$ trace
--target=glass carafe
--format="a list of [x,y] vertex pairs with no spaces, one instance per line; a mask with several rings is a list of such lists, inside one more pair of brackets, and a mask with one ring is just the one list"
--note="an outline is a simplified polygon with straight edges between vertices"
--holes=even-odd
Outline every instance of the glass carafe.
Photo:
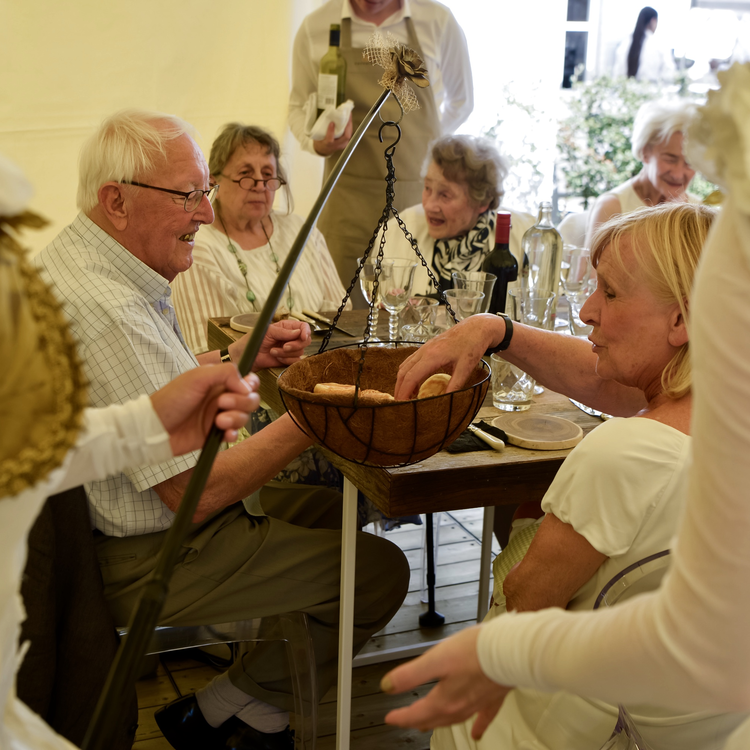
[[548,201],[540,204],[537,223],[524,234],[522,240],[522,247],[528,258],[529,264],[528,291],[548,292],[557,293],[560,280],[563,246],[563,239],[552,224],[552,205]]

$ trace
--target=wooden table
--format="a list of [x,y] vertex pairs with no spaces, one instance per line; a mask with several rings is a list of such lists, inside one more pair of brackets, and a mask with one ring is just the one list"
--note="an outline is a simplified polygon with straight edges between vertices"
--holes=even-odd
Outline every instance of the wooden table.
[[[481,507],[486,507],[481,546],[488,552],[482,555],[478,619],[486,612],[489,594],[489,554],[495,506],[541,499],[570,450],[536,451],[507,446],[502,454],[491,450],[459,454],[443,451],[417,464],[399,468],[368,467],[353,463],[322,449],[331,462],[344,473],[344,507],[342,523],[342,568],[338,698],[337,749],[346,750],[349,746],[351,690],[353,607],[357,488],[361,489],[385,515],[391,517]],[[585,434],[602,422],[586,414],[561,395],[546,390],[542,395],[534,397],[530,411],[564,417],[580,425]],[[208,320],[208,341],[210,349],[222,349],[242,335],[230,328],[228,317]],[[262,399],[280,414],[285,410],[276,385],[281,368],[260,372]],[[341,325],[354,331],[364,331],[366,311],[352,311],[342,316]],[[491,406],[491,390],[476,419],[490,420],[502,413]],[[335,333],[329,346],[353,343],[358,339]],[[307,353],[317,353],[322,337],[317,333]],[[401,658],[418,652],[401,649],[389,658]],[[387,338],[387,326],[382,323],[379,332],[381,338]]]
[[[491,450],[453,455],[445,450],[420,463],[400,468],[377,468],[361,466],[322,450],[348,479],[365,492],[380,510],[389,517],[508,504],[541,499],[570,450],[534,451],[508,446],[502,454]],[[547,390],[540,396],[535,396],[530,411],[564,417],[580,425],[586,433],[602,422],[578,409],[567,398]],[[208,340],[210,348],[223,348],[242,335],[229,327],[228,318],[216,318],[208,321]],[[284,406],[275,384],[281,368],[261,372],[261,397],[278,412],[283,414]],[[353,330],[362,330],[364,326],[364,311],[351,311],[342,320],[342,325]],[[491,390],[476,419],[490,420],[501,413],[491,405]],[[330,346],[355,342],[352,338],[335,333]],[[320,336],[316,335],[308,353],[318,352]],[[381,335],[386,335],[386,330],[381,324]]]

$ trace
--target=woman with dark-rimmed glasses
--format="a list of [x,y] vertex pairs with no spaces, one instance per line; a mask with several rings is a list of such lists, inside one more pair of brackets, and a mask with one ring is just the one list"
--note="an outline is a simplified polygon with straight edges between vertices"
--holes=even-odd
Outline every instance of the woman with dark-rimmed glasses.
[[[212,225],[204,225],[196,235],[192,267],[172,282],[174,306],[186,341],[196,355],[208,350],[206,326],[208,318],[260,311],[304,219],[291,212],[291,196],[280,160],[280,144],[270,133],[256,126],[230,123],[223,127],[212,146],[209,161],[210,176],[220,187],[214,203],[215,220]],[[285,294],[279,313],[338,309],[345,293],[322,235],[314,229]],[[285,214],[273,210],[276,192],[283,187],[289,212]]]

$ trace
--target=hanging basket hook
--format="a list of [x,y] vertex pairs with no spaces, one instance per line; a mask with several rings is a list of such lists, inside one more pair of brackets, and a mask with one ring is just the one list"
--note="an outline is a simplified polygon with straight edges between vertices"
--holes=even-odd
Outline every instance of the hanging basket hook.
[[385,151],[386,155],[392,156],[395,150],[396,145],[399,143],[402,135],[401,129],[398,123],[391,121],[385,121],[380,127],[378,135],[380,142],[384,143],[383,134],[384,127],[392,127],[396,128],[397,132],[396,140],[387,147]]

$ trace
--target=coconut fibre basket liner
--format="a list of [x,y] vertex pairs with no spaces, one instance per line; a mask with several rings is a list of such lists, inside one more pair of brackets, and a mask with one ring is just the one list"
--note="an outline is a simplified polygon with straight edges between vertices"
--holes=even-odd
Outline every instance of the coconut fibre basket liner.
[[[360,347],[342,347],[308,357],[288,367],[277,380],[285,406],[298,426],[312,439],[345,459],[359,463],[380,466],[397,466],[411,464],[428,458],[452,443],[472,420],[483,403],[489,384],[489,369],[483,361],[476,367],[461,390],[429,398],[354,407],[353,400],[331,395],[312,394],[316,383],[356,384],[360,355]],[[367,349],[359,389],[374,389],[393,395],[399,365],[419,347],[405,346],[395,348],[373,347]]]

